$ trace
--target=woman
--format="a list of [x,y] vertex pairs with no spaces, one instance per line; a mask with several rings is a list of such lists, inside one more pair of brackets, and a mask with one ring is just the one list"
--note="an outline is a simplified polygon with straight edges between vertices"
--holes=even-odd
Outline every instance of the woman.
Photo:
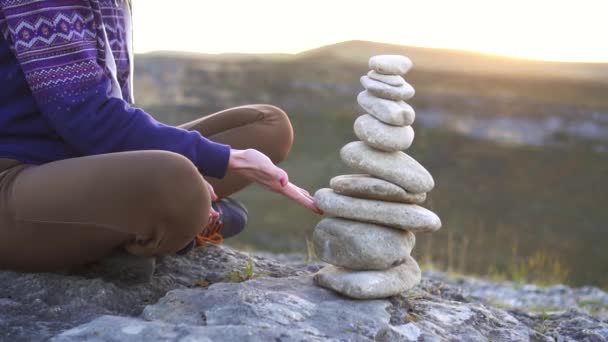
[[[229,109],[176,127],[161,124],[140,109],[132,106],[132,64],[130,3],[114,0],[0,0],[0,213],[0,268],[30,271],[48,271],[86,264],[100,259],[117,249],[123,249],[131,255],[152,257],[187,250],[198,233],[201,240],[211,239],[223,233],[217,220],[229,221],[244,210],[234,201],[218,199],[231,195],[253,182],[280,193],[315,212],[320,213],[309,193],[290,183],[287,174],[275,165],[286,157],[292,144],[293,132],[287,116],[278,108],[266,105],[252,105]],[[238,226],[224,227],[229,236],[242,229],[243,220],[231,220]]]

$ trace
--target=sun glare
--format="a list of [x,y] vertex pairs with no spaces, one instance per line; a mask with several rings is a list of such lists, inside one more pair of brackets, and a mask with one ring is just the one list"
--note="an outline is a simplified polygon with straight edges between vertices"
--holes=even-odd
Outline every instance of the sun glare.
[[563,1],[549,0],[519,0],[503,1],[481,0],[440,1],[434,0],[381,0],[369,1],[324,0],[291,1],[285,0],[226,0],[218,1],[178,0],[170,2],[159,0],[134,0],[135,47],[137,52],[160,50],[171,50],[210,53],[234,52],[257,53],[294,53],[346,40],[366,40],[407,45],[468,50],[521,58],[563,61],[608,62],[608,19],[608,2],[601,0]]

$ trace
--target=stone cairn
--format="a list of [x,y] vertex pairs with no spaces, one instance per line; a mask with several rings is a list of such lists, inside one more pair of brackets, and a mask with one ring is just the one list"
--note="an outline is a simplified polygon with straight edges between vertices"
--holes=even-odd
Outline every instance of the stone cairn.
[[441,226],[441,220],[434,213],[418,205],[425,201],[426,195],[434,186],[434,181],[429,172],[414,159],[402,151],[410,147],[414,138],[414,131],[410,125],[414,122],[415,114],[413,108],[405,102],[414,95],[414,89],[402,77],[412,66],[411,60],[404,56],[390,55],[379,55],[368,60],[371,71],[360,79],[365,90],[358,95],[357,102],[368,113],[357,118],[354,124],[354,132],[361,141],[352,142],[344,146],[340,152],[341,160],[350,167],[366,174],[340,175],[330,180],[330,189],[321,189],[316,192],[315,199],[318,207],[333,217],[322,219],[315,228],[313,236],[314,247],[318,257],[329,264],[313,277],[318,284],[352,298],[365,299],[389,297],[410,289],[421,281],[421,272],[417,262],[409,255],[415,244],[415,233],[437,231]]

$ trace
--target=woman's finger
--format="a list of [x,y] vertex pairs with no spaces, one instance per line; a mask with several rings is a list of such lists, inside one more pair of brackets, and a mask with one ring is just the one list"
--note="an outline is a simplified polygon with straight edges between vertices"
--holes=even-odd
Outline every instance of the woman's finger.
[[206,182],[208,188],[212,201],[217,201],[219,198],[214,191],[214,189],[212,185],[210,183]]
[[307,190],[296,186],[300,192],[308,196],[310,196],[309,190],[308,192]]
[[292,183],[290,183],[291,185],[292,186],[297,190],[305,197],[310,200],[313,204],[315,209],[315,212],[321,213],[322,215],[322,211],[317,208],[319,207],[316,207],[314,196],[310,195],[310,193],[306,190],[297,186]]
[[306,197],[311,199],[314,200],[314,198],[308,191],[304,189],[299,187],[292,183],[289,184],[294,187],[297,190],[303,195]]
[[283,194],[294,201],[318,214],[324,214],[316,205],[313,198],[304,194],[298,190],[299,188],[290,183],[286,186],[285,186],[282,192]]
[[210,224],[218,219],[220,215],[212,206],[210,209],[208,221],[208,224]]

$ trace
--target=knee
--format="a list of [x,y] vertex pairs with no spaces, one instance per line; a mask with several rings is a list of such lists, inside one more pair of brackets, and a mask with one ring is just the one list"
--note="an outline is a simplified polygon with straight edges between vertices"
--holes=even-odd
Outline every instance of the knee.
[[292,125],[288,116],[283,110],[275,106],[263,104],[264,105],[256,105],[257,109],[264,113],[264,121],[270,128],[267,138],[270,140],[271,148],[267,153],[273,162],[277,163],[286,159],[292,147],[294,139],[294,134]]
[[158,253],[172,253],[179,250],[192,240],[197,233],[201,231],[207,221],[211,205],[210,195],[202,177],[193,163],[181,155],[170,152],[161,152],[156,161],[152,179],[154,179],[155,197],[158,198],[159,207],[151,210],[157,210],[158,220],[165,230],[165,237],[159,246]]

